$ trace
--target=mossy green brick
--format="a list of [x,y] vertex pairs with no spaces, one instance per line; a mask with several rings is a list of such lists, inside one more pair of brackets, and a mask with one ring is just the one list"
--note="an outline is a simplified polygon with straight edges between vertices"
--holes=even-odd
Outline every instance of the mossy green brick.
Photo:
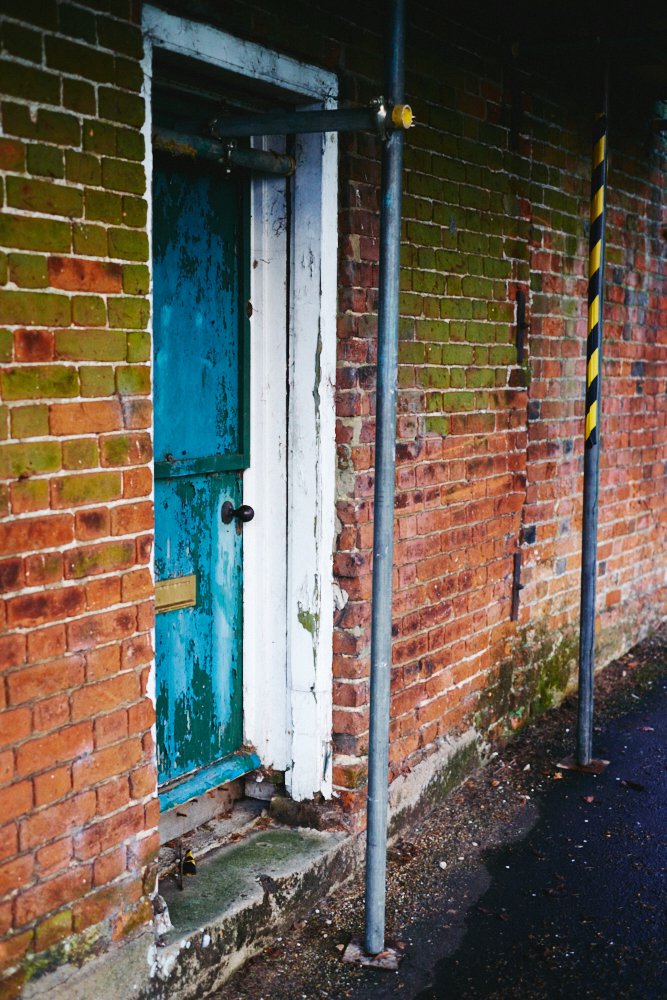
[[56,356],[62,360],[91,361],[121,361],[126,359],[127,353],[127,346],[126,335],[123,331],[106,330],[68,330],[55,332],[55,346]]
[[450,374],[447,368],[435,366],[417,368],[417,384],[421,387],[427,389],[431,388],[438,389],[444,389],[449,388],[450,382]]
[[108,83],[113,82],[115,73],[114,60],[111,55],[100,51],[96,48],[63,38],[46,36],[45,41],[46,64],[49,68],[68,73],[75,67],[79,76],[87,80],[100,83]]
[[448,273],[462,274],[466,272],[467,268],[467,261],[465,255],[459,252],[439,249],[435,251],[436,263],[436,268],[441,271]]
[[84,151],[113,156],[116,154],[116,140],[117,132],[116,127],[110,124],[96,120],[85,120],[83,126],[83,147]]
[[495,376],[494,369],[490,368],[471,368],[466,373],[466,386],[469,388],[476,388],[493,387],[495,383]]
[[442,409],[446,412],[456,412],[473,411],[475,398],[474,393],[465,391],[457,391],[455,392],[446,392],[442,394]]
[[107,231],[103,227],[82,223],[75,223],[72,228],[72,236],[74,252],[82,256],[91,256],[102,257],[106,256],[107,250]]
[[505,259],[487,258],[483,258],[483,271],[484,275],[490,278],[510,278],[512,272],[511,263]]
[[513,346],[499,345],[489,348],[489,361],[491,365],[511,365],[516,364],[516,348]]
[[60,477],[53,482],[53,489],[58,501],[58,506],[77,505],[108,502],[121,496],[121,474],[117,472],[99,472],[99,473],[72,475]]
[[425,347],[424,343],[402,342],[399,345],[398,358],[400,364],[420,364],[424,362],[425,358]]
[[[515,306],[513,302],[496,302],[487,302],[487,314],[489,319],[498,322],[503,322],[512,323],[514,319]],[[494,292],[495,295],[495,287]]]
[[81,397],[108,397],[114,394],[115,390],[115,372],[112,366],[90,366],[86,365],[81,367],[79,371]]
[[48,293],[21,291],[1,290],[0,295],[0,323],[9,325],[32,326],[69,326],[71,312],[70,301],[67,296]]
[[439,227],[409,220],[406,227],[407,233],[407,238],[415,244],[423,246],[439,246],[441,242],[441,236]]
[[16,216],[5,213],[0,213],[0,245],[20,249],[59,252],[69,252],[71,245],[71,234],[69,224],[55,220],[30,219],[24,216]]
[[449,418],[441,416],[432,416],[430,415],[425,417],[424,424],[426,433],[432,433],[444,437],[448,435],[450,430],[450,422]]
[[62,447],[62,467],[69,470],[89,468],[96,468],[99,464],[99,449],[97,441],[93,438],[88,439],[76,439],[63,442]]
[[60,81],[57,74],[44,71],[33,66],[26,66],[4,58],[0,63],[0,93],[7,96],[18,97],[40,104],[60,105]]
[[8,21],[4,21],[1,26],[2,46],[6,53],[32,62],[41,63],[42,59],[42,37],[41,33],[30,28]]
[[0,329],[0,362],[10,362],[13,357],[13,334],[10,330],[4,329]]
[[100,160],[92,154],[68,150],[65,155],[66,172],[67,180],[77,184],[92,185],[99,185],[101,181],[101,169]]
[[51,365],[45,366],[32,365],[5,370],[0,375],[4,398],[8,400],[75,397],[79,391],[78,375],[75,368],[65,366]]
[[488,302],[477,299],[472,301],[472,320],[482,320],[487,318]]
[[444,298],[440,301],[439,308],[440,316],[444,319],[466,319],[472,317],[472,304],[469,299],[461,298]]
[[9,274],[8,267],[8,256],[4,251],[0,251],[0,285],[6,284],[8,279]]
[[115,82],[117,86],[127,90],[138,92],[142,89],[143,81],[143,72],[140,64],[135,61],[120,56],[116,56],[115,63]]
[[126,160],[135,161],[143,161],[145,157],[145,143],[143,134],[139,131],[135,129],[125,128],[119,126],[117,129],[117,156]]
[[79,217],[83,215],[83,196],[81,191],[62,185],[53,184],[49,182],[16,177],[7,177],[7,202],[10,207],[52,215],[59,215],[71,217]]
[[63,150],[53,145],[37,144],[30,144],[27,149],[27,169],[32,175],[61,179],[65,177],[64,158]]
[[133,365],[131,366],[118,367],[116,370],[116,383],[117,391],[122,395],[149,395],[151,386],[150,377],[150,370],[148,366]]
[[147,298],[138,298],[118,297],[108,299],[108,307],[109,325],[114,328],[137,329],[143,329],[147,326],[150,314],[150,307]]
[[446,286],[446,276],[440,272],[434,271],[417,270],[413,272],[413,290],[424,294],[440,296],[445,294]]
[[20,480],[12,485],[12,498],[15,509],[17,505],[22,511],[46,509],[49,505],[49,482],[44,479],[28,479]]
[[412,389],[415,385],[415,370],[412,366],[406,365],[402,365],[398,367],[397,380],[397,384],[400,389]]
[[3,126],[5,134],[14,135],[43,142],[49,142],[63,146],[78,147],[81,141],[81,127],[78,119],[71,115],[42,107],[38,109],[36,121],[32,119],[28,106],[3,102],[2,106]]
[[46,257],[26,254],[9,254],[8,259],[10,281],[22,288],[46,288],[49,284],[49,278]]
[[473,321],[466,322],[466,338],[469,342],[486,344],[495,342],[495,336],[496,332],[495,327],[491,324]]
[[104,187],[112,190],[137,194],[143,194],[146,186],[143,164],[119,159],[103,158],[102,163],[102,182]]
[[145,228],[147,221],[147,204],[145,199],[126,196],[123,199],[123,220],[126,225],[139,228]]
[[75,325],[80,326],[104,326],[106,323],[106,305],[104,299],[98,296],[77,295],[72,298],[72,320]]
[[435,391],[426,393],[424,399],[426,412],[431,413],[437,412],[438,413],[442,411],[442,393]]
[[138,128],[143,125],[145,114],[145,107],[143,99],[138,95],[114,88],[102,87],[98,91],[98,106],[100,117],[111,121],[133,126]]
[[436,319],[420,320],[416,320],[416,336],[418,340],[430,342],[440,342],[448,339],[448,323]]
[[127,333],[127,360],[131,363],[139,363],[149,361],[151,357],[151,343],[150,336],[145,330]]
[[86,115],[94,115],[96,111],[96,101],[95,88],[90,84],[84,81],[76,79],[66,78],[63,81],[63,104],[65,108]]
[[486,346],[476,346],[474,349],[474,364],[478,367],[485,367],[489,362],[489,352],[490,348]]
[[96,34],[95,15],[79,6],[74,6],[68,3],[60,3],[59,8],[59,30],[60,34],[94,44],[96,40]]
[[49,434],[48,406],[44,405],[35,405],[14,407],[11,412],[11,423],[12,437],[19,438],[41,437]]
[[453,367],[449,369],[450,373],[450,387],[453,389],[461,389],[466,387],[466,369],[461,367]]
[[61,446],[59,441],[36,442],[15,444],[3,444],[0,448],[0,477],[20,476],[57,471],[61,466]]
[[429,365],[440,365],[442,362],[442,355],[443,349],[442,344],[427,343],[424,345],[425,349],[425,362]]
[[0,440],[6,440],[9,436],[9,418],[10,412],[8,406],[0,406]]
[[474,352],[473,348],[466,344],[442,344],[442,363],[446,365],[469,365],[473,363]]
[[118,228],[120,229],[110,229],[108,233],[108,242],[109,256],[116,259],[135,261],[148,261],[148,238],[146,234],[132,230]]
[[85,190],[85,216],[87,220],[100,221],[117,224],[122,222],[122,199],[120,195],[91,188]]
[[147,295],[150,287],[150,277],[148,267],[144,265],[124,265],[122,268],[122,278],[123,290],[126,294],[133,295]]

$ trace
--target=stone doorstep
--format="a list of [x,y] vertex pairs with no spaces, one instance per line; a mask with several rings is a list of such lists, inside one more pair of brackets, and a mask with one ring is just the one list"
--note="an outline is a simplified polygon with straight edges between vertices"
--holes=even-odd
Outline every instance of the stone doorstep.
[[165,879],[159,889],[168,906],[173,928],[156,943],[155,933],[142,932],[135,939],[113,947],[110,951],[78,969],[66,965],[47,976],[27,983],[22,1000],[109,1000],[202,1000],[213,990],[220,987],[238,967],[269,944],[284,929],[303,916],[353,874],[363,854],[363,839],[345,833],[273,827],[248,834],[242,841],[214,850],[198,861],[196,876],[186,877],[183,891],[179,891],[175,880]]

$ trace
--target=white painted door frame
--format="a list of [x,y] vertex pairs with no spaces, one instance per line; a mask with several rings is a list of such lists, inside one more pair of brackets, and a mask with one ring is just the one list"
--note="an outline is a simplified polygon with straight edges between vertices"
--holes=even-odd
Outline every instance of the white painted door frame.
[[[331,793],[333,582],[332,561],[335,525],[335,416],[337,224],[337,136],[331,133],[296,137],[297,170],[292,182],[291,213],[286,212],[285,182],[275,178],[253,181],[251,203],[251,466],[244,475],[244,501],[255,507],[256,517],[244,534],[244,737],[257,749],[263,764],[285,771],[288,790],[298,800]],[[292,92],[297,104],[335,107],[338,83],[334,75],[214,28],[145,6],[142,14],[145,38],[146,158],[150,226],[151,139],[150,102],[153,50],[159,47]],[[285,280],[287,264],[290,268],[289,304]],[[291,215],[291,234],[288,242],[285,221]]]

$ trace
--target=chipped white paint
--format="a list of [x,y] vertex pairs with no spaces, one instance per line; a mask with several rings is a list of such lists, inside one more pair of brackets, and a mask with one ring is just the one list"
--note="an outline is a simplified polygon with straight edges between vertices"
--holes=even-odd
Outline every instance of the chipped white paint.
[[[297,137],[297,171],[291,183],[292,259],[286,260],[284,180],[255,180],[252,191],[251,268],[251,467],[244,477],[244,501],[255,507],[256,517],[244,536],[244,723],[246,740],[256,746],[264,764],[286,770],[288,790],[296,800],[331,792],[333,573],[335,453],[334,436],[335,338],[337,252],[337,136],[331,134]],[[201,24],[146,6],[142,14],[146,41],[146,94],[150,97],[151,51],[161,47],[276,87],[311,105],[334,107],[338,88],[335,75]],[[286,302],[286,265],[291,266],[290,301]]]

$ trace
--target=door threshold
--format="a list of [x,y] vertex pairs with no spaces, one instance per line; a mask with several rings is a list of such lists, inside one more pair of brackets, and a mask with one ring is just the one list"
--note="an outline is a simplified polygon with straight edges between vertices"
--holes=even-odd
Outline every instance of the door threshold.
[[181,779],[176,780],[158,789],[158,794],[161,812],[164,813],[177,806],[182,806],[190,801],[207,795],[218,786],[228,783],[260,767],[260,758],[253,749],[244,749],[235,752]]

